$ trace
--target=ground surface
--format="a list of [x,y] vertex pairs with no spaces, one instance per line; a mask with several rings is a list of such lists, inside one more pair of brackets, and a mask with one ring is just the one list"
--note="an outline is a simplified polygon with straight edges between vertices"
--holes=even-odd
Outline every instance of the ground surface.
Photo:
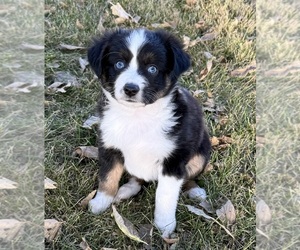
[[[86,50],[65,51],[58,48],[61,43],[87,47],[90,42],[91,37],[101,32],[103,28],[124,27],[145,27],[153,29],[153,24],[169,23],[171,27],[166,28],[182,39],[186,36],[193,40],[211,32],[210,38],[186,49],[192,56],[192,71],[181,78],[181,83],[191,91],[204,90],[196,96],[206,109],[205,115],[211,136],[226,136],[232,138],[233,142],[221,147],[215,146],[211,161],[213,170],[199,177],[198,183],[208,192],[208,200],[215,209],[221,207],[227,199],[231,200],[236,210],[236,223],[228,227],[236,239],[234,240],[218,225],[188,212],[184,204],[199,205],[181,195],[177,211],[178,224],[176,232],[179,238],[176,249],[255,249],[255,205],[254,200],[255,178],[255,75],[251,73],[241,77],[232,75],[232,71],[250,65],[255,58],[255,5],[241,1],[193,1],[189,7],[184,1],[119,1],[125,10],[132,15],[141,17],[138,23],[128,21],[117,25],[110,9],[111,5],[105,1],[66,1],[46,1],[47,14],[45,18],[46,68],[46,85],[53,83],[55,74],[59,71],[68,72],[76,77],[82,86],[66,88],[66,93],[46,92],[45,111],[46,120],[45,137],[45,175],[58,183],[58,189],[45,191],[45,218],[53,218],[64,222],[60,234],[50,243],[45,246],[50,249],[78,249],[83,236],[93,250],[105,247],[121,249],[141,249],[144,245],[132,241],[120,231],[111,215],[111,209],[97,217],[80,208],[79,203],[95,186],[97,174],[97,162],[91,159],[81,160],[72,157],[73,149],[80,145],[96,146],[96,129],[90,130],[81,127],[83,123],[90,115],[95,114],[95,105],[100,90],[98,82],[89,68],[82,72],[78,60],[86,57]],[[155,191],[156,183],[150,183],[139,195],[117,206],[118,211],[136,225],[153,223]],[[160,237],[158,231],[154,228],[152,245],[153,249],[167,249],[167,246]],[[208,52],[213,56],[211,71],[207,74],[200,72],[206,68],[207,59],[204,52]]]

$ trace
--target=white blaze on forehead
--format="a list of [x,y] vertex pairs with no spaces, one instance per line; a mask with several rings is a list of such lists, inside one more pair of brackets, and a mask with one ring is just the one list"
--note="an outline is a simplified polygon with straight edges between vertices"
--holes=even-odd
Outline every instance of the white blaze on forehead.
[[146,41],[145,31],[141,29],[137,30],[132,31],[132,32],[126,40],[128,44],[128,47],[131,52],[133,55],[133,57],[130,63],[130,66],[134,66],[138,67],[137,58],[138,53],[141,48]]

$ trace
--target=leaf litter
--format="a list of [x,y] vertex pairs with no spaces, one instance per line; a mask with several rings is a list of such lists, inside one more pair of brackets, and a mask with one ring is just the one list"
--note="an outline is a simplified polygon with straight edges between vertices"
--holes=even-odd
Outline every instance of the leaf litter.
[[120,229],[126,236],[135,241],[143,243],[147,245],[149,244],[140,238],[139,234],[132,222],[131,222],[127,219],[126,218],[121,216],[117,211],[114,205],[112,205],[113,213],[115,221]]
[[234,224],[236,220],[236,212],[234,207],[231,201],[229,199],[221,208],[216,210],[216,213],[219,219],[224,222],[227,221],[227,224],[230,225]]
[[270,223],[272,220],[272,216],[271,211],[269,207],[264,200],[260,199],[256,204],[256,217],[258,222],[258,226],[259,228]]
[[100,123],[100,117],[94,116],[90,116],[83,124],[82,126],[83,128],[92,129],[92,127],[96,125],[98,126]]
[[44,179],[44,189],[56,189],[57,187],[57,183],[53,181],[47,177]]
[[60,222],[55,219],[45,219],[44,222],[44,235],[46,240],[51,241],[56,237],[58,233],[61,228],[62,224],[62,222]]
[[1,177],[0,175],[0,190],[3,189],[16,189],[18,185],[19,184],[15,182],[8,179],[4,177]]
[[123,7],[120,4],[120,3],[115,4],[111,2],[109,2],[112,6],[111,5],[111,10],[113,15],[117,16],[119,17],[115,19],[115,22],[118,24],[124,23],[127,20],[129,20],[135,23],[138,23],[141,17],[137,16],[134,17],[125,11]]
[[85,158],[98,159],[98,148],[93,146],[80,146],[76,148],[72,155],[74,157],[78,156],[77,155],[82,158]]
[[256,61],[251,62],[250,64],[243,68],[239,68],[234,70],[230,73],[232,75],[230,76],[240,77],[244,77],[249,73],[254,72],[256,69]]
[[25,223],[26,222],[21,222],[15,219],[0,219],[0,239],[1,239],[5,241],[11,241],[15,239],[22,231],[24,227]]
[[208,215],[202,210],[190,205],[185,205],[188,209],[191,212],[199,216],[201,216],[205,218],[206,219],[211,220],[216,223],[222,228],[224,229],[226,233],[232,237],[234,240],[235,238],[227,228],[215,219],[212,217]]

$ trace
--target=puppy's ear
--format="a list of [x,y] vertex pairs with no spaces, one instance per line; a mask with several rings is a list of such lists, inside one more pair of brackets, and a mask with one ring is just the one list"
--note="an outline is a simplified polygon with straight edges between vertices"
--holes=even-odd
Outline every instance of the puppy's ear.
[[92,69],[98,77],[99,79],[102,73],[102,69],[103,65],[102,66],[102,61],[104,54],[104,52],[107,47],[109,43],[109,38],[110,40],[111,35],[110,33],[106,33],[100,38],[95,38],[94,37],[92,46],[89,48],[87,53],[88,55],[88,60],[90,65]]
[[179,39],[178,39],[173,35],[172,34],[165,31],[159,31],[159,32],[165,41],[165,45],[167,49],[168,53],[168,62],[170,65],[171,70],[170,74],[172,82],[173,81],[177,81],[178,77],[189,68],[191,64],[190,57],[183,49],[183,45]]

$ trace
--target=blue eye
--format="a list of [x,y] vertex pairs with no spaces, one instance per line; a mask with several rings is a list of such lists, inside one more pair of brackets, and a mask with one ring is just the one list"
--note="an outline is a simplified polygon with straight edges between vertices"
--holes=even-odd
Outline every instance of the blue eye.
[[154,75],[155,74],[159,71],[158,70],[155,66],[149,66],[147,70],[149,73]]
[[123,69],[125,67],[125,63],[123,61],[119,61],[115,63],[115,68],[119,70]]

